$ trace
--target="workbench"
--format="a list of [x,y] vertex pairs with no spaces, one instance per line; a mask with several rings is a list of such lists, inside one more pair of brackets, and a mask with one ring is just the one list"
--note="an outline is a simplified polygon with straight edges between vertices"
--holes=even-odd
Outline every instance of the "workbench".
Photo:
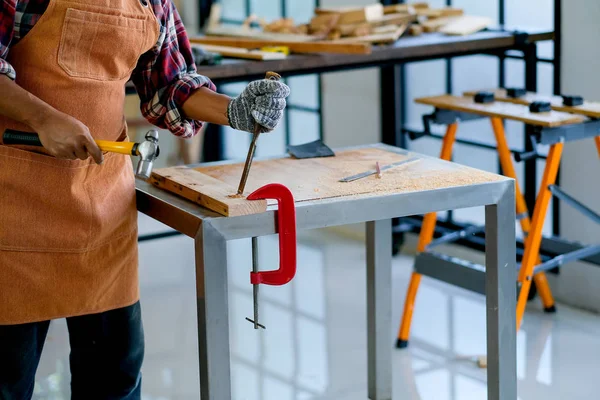
[[[386,171],[380,179],[392,179],[383,189],[314,199],[296,199],[296,230],[308,230],[366,222],[367,280],[366,290],[367,306],[368,393],[371,400],[392,400],[392,323],[391,319],[392,293],[391,263],[392,259],[392,219],[397,217],[481,206],[486,207],[486,270],[485,277],[487,316],[488,399],[515,400],[517,395],[516,354],[516,323],[515,206],[515,187],[512,179],[381,144],[345,149],[334,149],[337,155],[353,152],[383,151],[405,157],[417,157],[419,162],[401,169]],[[139,211],[195,240],[200,384],[201,400],[231,400],[229,324],[228,316],[227,241],[276,234],[276,205],[270,204],[266,210],[245,215],[227,217],[208,210],[174,193],[160,189],[148,182],[137,181],[137,202]],[[240,166],[229,161],[188,166],[198,171],[228,170]],[[294,190],[298,189],[287,181],[298,183],[299,174],[288,179],[280,178],[279,182]],[[330,176],[331,184],[339,177]],[[371,176],[372,183],[379,178]],[[320,182],[323,188],[327,182]]]

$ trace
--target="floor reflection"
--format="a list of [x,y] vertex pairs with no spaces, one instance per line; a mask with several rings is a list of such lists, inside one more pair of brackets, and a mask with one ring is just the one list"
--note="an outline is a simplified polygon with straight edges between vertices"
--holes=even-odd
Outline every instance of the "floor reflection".
[[[308,232],[300,236],[297,277],[289,286],[260,288],[260,317],[267,330],[257,331],[244,319],[252,314],[252,289],[249,283],[250,259],[250,240],[242,240],[229,243],[231,351],[234,400],[363,400],[367,398],[366,357],[365,251],[361,243],[322,232]],[[486,371],[477,367],[474,358],[485,354],[485,298],[424,278],[417,300],[410,347],[406,351],[392,350],[394,362],[394,396],[405,400],[486,400]],[[142,299],[147,345],[143,384],[144,400],[190,400],[199,398],[198,379],[193,244],[189,238],[177,237],[140,245]],[[595,371],[600,367],[599,317],[562,306],[555,315],[544,314],[537,302],[529,305],[522,329],[518,335],[518,363],[519,395],[521,400],[581,398],[594,398],[600,387]],[[69,400],[68,337],[64,321],[54,321],[51,327],[38,372],[35,399],[54,400]],[[411,256],[401,255],[394,260],[393,277],[394,292],[393,317],[395,334],[412,265]],[[260,240],[260,265],[262,270],[276,269],[278,265],[277,237],[265,237]]]

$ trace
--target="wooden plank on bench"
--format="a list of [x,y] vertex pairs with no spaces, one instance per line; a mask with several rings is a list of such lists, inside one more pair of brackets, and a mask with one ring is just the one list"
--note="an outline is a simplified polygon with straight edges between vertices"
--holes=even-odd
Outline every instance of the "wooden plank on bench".
[[[541,95],[534,92],[528,92],[523,97],[517,98],[508,97],[506,89],[490,89],[486,90],[481,90],[487,92],[494,92],[496,100],[500,101],[527,105],[537,101],[541,101],[550,102],[552,108],[556,111],[582,115],[592,118],[600,118],[600,102],[592,102],[584,101],[584,104],[580,106],[571,107],[563,105],[563,98],[560,96],[553,96]],[[466,96],[474,96],[478,91],[468,91],[462,94]]]
[[430,105],[440,109],[464,112],[481,115],[489,117],[495,117],[522,122],[535,126],[546,127],[554,127],[571,124],[584,122],[585,118],[582,116],[554,111],[542,113],[534,113],[530,112],[527,106],[523,105],[506,102],[496,102],[488,104],[483,104],[475,103],[472,97],[445,95],[436,96],[415,99],[415,103]]

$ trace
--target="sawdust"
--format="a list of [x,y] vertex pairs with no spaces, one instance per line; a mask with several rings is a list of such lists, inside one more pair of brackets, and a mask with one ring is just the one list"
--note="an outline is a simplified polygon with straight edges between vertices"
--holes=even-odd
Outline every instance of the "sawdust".
[[238,199],[243,197],[243,194],[232,194],[227,196],[229,198],[235,199]]

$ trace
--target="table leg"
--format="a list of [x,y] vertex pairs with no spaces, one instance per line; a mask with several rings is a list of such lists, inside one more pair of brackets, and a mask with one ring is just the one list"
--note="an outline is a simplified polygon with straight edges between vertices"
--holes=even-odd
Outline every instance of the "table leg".
[[516,349],[516,285],[517,281],[516,258],[515,225],[515,187],[512,181],[496,205],[486,206],[486,297],[487,319],[487,356],[488,400],[513,400],[517,398]]
[[369,400],[392,400],[392,352],[389,346],[392,340],[391,309],[391,269],[392,247],[392,225],[391,220],[382,220],[367,223],[367,329],[368,355],[368,386]]
[[200,381],[201,400],[218,400],[231,399],[231,384],[228,306],[226,241],[220,233],[208,223],[204,223],[195,239],[196,263],[198,335],[199,351]]

